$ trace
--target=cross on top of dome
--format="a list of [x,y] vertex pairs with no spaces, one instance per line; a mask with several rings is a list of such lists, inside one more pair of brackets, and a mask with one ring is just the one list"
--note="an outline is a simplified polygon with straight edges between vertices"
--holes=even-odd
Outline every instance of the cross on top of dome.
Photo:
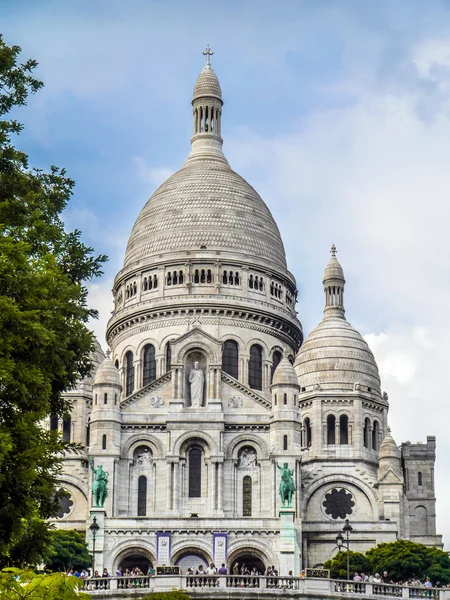
[[330,252],[332,257],[336,257],[336,254],[337,252],[335,244],[333,243],[331,247],[331,248]]
[[204,52],[203,50],[203,54],[206,58],[206,65],[210,65],[210,57],[215,53],[213,52],[212,52],[208,44],[205,50]]

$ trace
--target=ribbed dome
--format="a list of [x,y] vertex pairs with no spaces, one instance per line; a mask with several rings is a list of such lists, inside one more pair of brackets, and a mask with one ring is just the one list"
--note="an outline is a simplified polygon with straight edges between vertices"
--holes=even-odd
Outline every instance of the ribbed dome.
[[380,447],[379,454],[379,459],[394,459],[394,462],[401,460],[401,452],[391,434],[390,428],[388,426],[386,435]]
[[286,356],[280,362],[277,367],[274,373],[272,385],[293,385],[298,386],[298,379],[295,370],[293,366]]
[[225,162],[204,159],[188,161],[183,168],[170,177],[153,195],[145,205],[134,226],[129,239],[124,262],[125,267],[138,262],[149,262],[163,253],[188,251],[192,253],[202,250],[217,251],[240,258],[247,256],[256,257],[276,268],[286,270],[286,261],[284,248],[278,228],[268,208],[255,190]]
[[318,383],[322,389],[345,390],[353,390],[358,383],[363,391],[371,390],[381,396],[379,372],[373,355],[367,344],[360,334],[343,318],[325,318],[310,334],[298,353],[295,362],[295,368],[301,387],[313,386]]
[[111,359],[107,356],[101,364],[97,370],[94,381],[94,385],[104,384],[108,385],[112,385],[121,386],[120,376],[118,370],[113,363]]
[[198,77],[194,88],[193,99],[205,96],[211,97],[216,97],[222,100],[222,94],[219,81],[214,71],[208,63],[203,69]]

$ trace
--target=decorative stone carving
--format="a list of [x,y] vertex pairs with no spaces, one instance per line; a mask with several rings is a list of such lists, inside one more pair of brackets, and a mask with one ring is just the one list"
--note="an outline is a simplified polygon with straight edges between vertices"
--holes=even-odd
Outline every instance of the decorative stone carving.
[[238,465],[239,470],[254,470],[257,466],[257,457],[256,452],[250,449],[245,448],[240,455]]
[[164,403],[164,399],[158,396],[155,396],[150,399],[150,403],[152,407],[157,408],[161,407]]
[[144,448],[143,451],[138,454],[135,459],[135,469],[142,471],[148,471],[152,463],[152,457],[151,453],[148,448]]
[[230,397],[228,402],[228,406],[232,408],[238,408],[242,406],[242,398],[238,396],[233,396],[231,397]]
[[325,513],[333,519],[337,519],[339,518],[344,519],[353,513],[353,508],[355,505],[352,495],[343,488],[339,489],[334,488],[325,495],[325,501],[322,503],[325,509]]

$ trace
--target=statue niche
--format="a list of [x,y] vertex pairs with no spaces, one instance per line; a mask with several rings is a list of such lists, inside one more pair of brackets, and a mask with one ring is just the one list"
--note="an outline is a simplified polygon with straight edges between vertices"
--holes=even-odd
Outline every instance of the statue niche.
[[186,357],[185,362],[185,377],[186,405],[187,407],[198,408],[205,405],[206,393],[206,382],[207,362],[204,353],[197,349],[189,352]]

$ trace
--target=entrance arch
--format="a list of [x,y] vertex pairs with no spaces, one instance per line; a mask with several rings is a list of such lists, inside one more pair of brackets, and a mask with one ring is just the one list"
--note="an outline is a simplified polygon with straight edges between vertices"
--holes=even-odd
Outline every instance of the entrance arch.
[[237,564],[240,572],[243,565],[247,567],[250,573],[254,567],[263,576],[270,563],[266,555],[260,549],[249,547],[244,547],[235,550],[229,555],[228,559],[229,573],[233,575],[233,570]]
[[200,564],[204,567],[205,571],[212,560],[211,558],[204,549],[198,546],[187,546],[173,553],[172,562],[174,565],[179,566],[184,575],[189,567],[195,572],[197,571]]
[[143,574],[147,574],[149,568],[155,566],[155,558],[149,550],[138,546],[134,547],[132,546],[121,551],[116,557],[113,564],[113,570],[112,575],[115,575],[116,570],[120,568],[124,574],[126,569],[132,570],[137,567],[141,570]]

